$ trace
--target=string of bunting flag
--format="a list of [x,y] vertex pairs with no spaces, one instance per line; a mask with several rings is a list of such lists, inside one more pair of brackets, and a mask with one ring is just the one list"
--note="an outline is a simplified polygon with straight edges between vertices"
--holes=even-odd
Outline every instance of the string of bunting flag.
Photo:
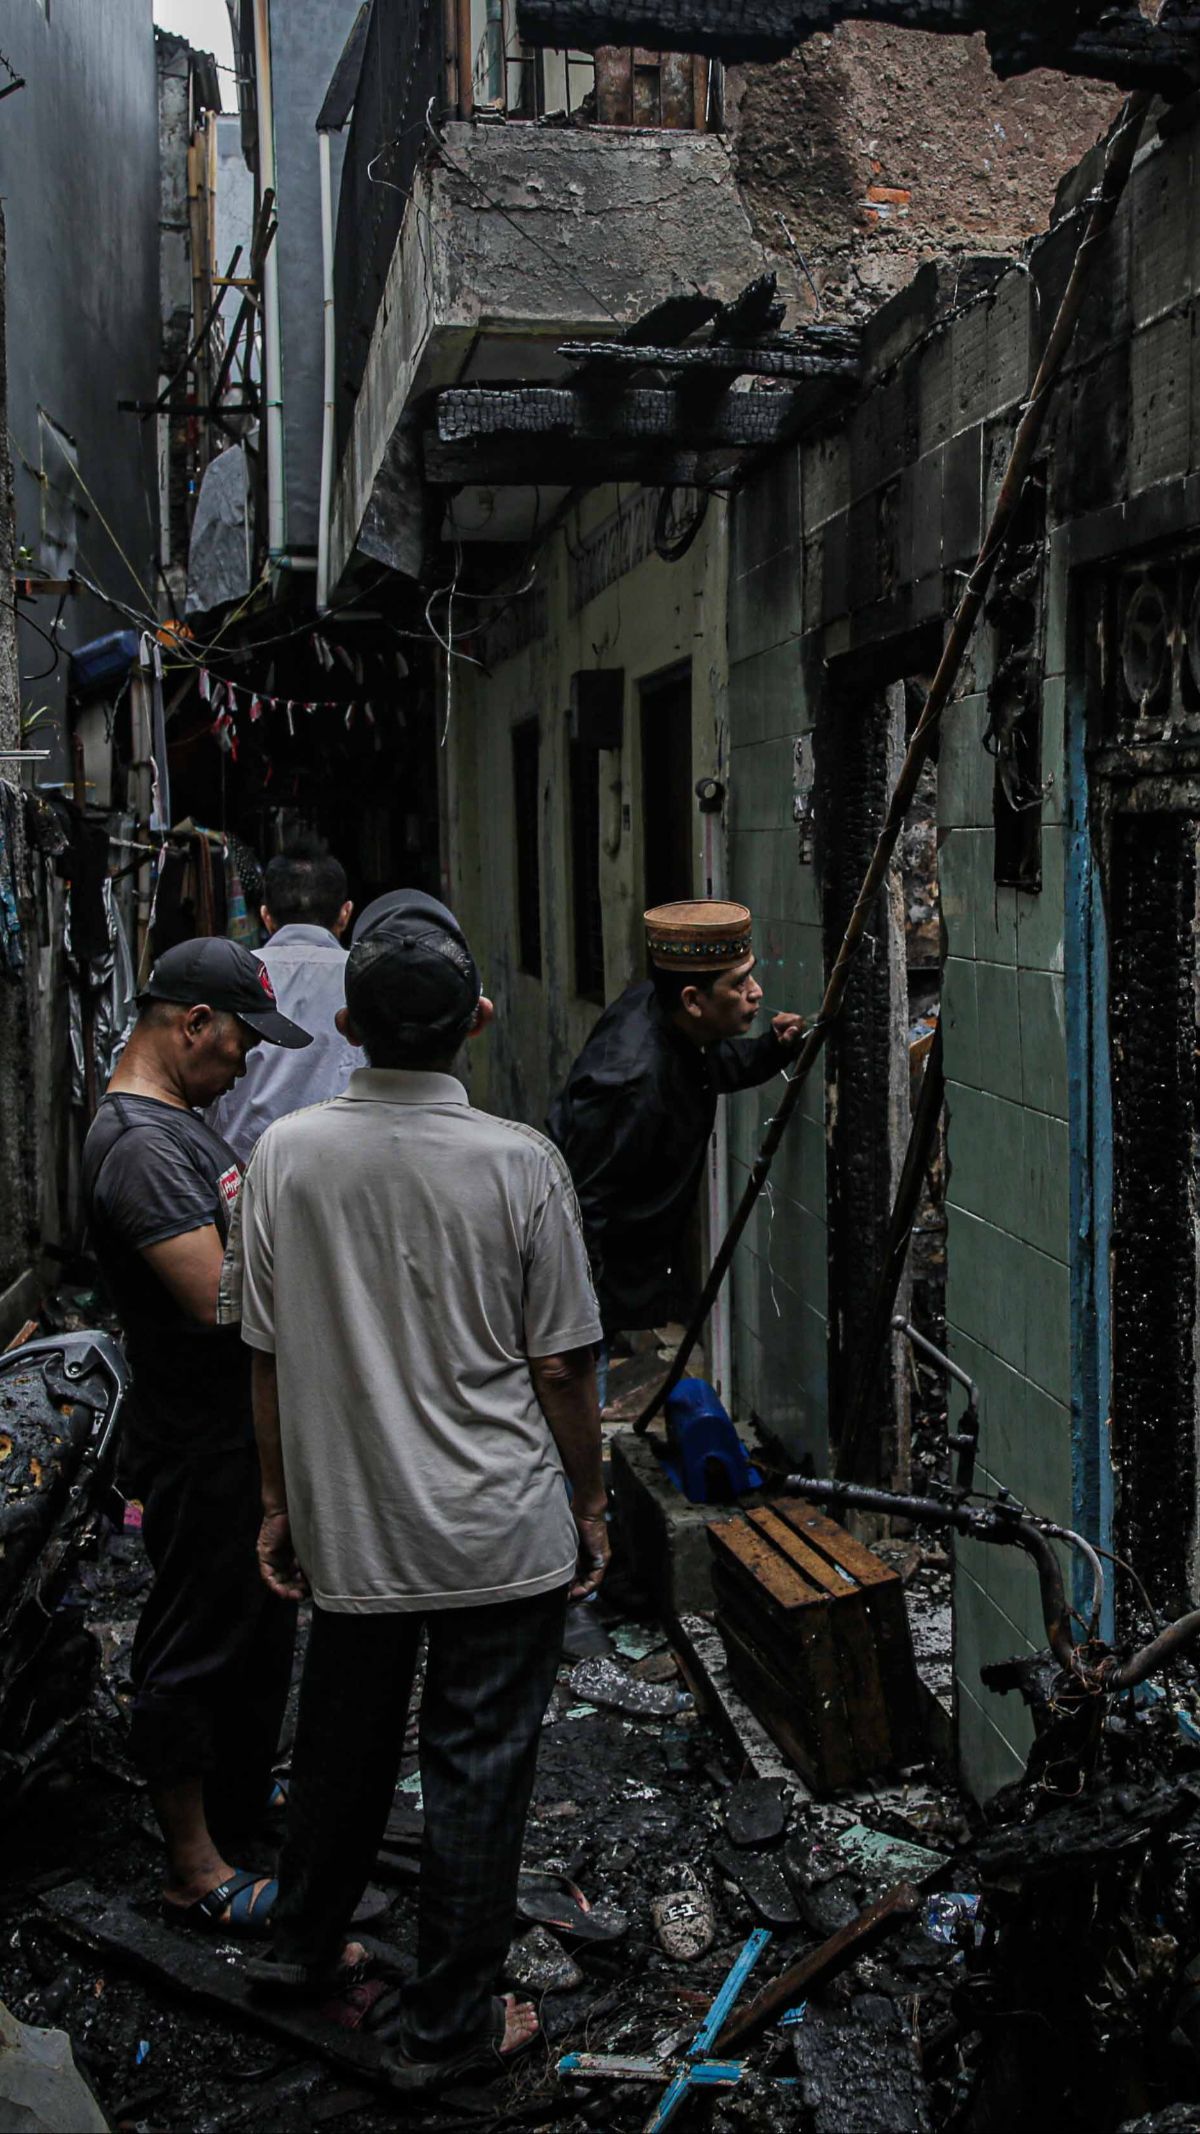
[[281,713],[286,720],[289,735],[295,737],[295,715],[334,711],[342,715],[345,728],[349,728],[360,710],[368,725],[375,727],[375,713],[371,700],[329,700],[290,698],[268,693],[249,685],[215,676],[202,667],[198,679],[199,697],[210,709],[213,715],[210,731],[223,749],[236,761],[238,749],[237,719],[244,714],[253,726],[268,713]]

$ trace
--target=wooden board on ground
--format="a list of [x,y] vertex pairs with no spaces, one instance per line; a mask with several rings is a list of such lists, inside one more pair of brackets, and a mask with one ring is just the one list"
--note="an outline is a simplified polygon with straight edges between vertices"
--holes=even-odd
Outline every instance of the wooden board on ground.
[[[39,1903],[47,1918],[68,1938],[110,1959],[163,1988],[316,2056],[372,2085],[391,2087],[384,2040],[343,2029],[321,2018],[315,2006],[261,1998],[248,1987],[241,1962],[230,1958],[231,1942],[178,1929],[123,1899],[106,1898],[84,1882],[74,1882],[44,1893]],[[364,1935],[356,1936],[371,1953],[389,1953]]]

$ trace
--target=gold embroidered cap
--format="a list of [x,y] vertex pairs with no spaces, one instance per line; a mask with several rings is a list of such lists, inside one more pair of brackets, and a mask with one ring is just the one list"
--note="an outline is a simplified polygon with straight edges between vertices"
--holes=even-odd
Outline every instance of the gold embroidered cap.
[[680,972],[690,971],[703,972],[725,969],[745,960],[751,953],[752,913],[742,904],[711,900],[691,900],[670,903],[647,910],[644,914],[648,955],[656,968]]

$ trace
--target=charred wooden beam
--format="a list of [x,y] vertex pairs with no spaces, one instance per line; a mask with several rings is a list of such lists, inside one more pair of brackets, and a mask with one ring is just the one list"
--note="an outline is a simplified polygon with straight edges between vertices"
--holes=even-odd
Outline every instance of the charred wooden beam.
[[1002,80],[1038,68],[1050,68],[1078,77],[1108,81],[1126,91],[1143,90],[1175,102],[1193,93],[1200,84],[1200,21],[1190,24],[1152,23],[1139,15],[1083,30],[1064,45],[1032,30],[1017,37],[987,37],[992,68]]
[[858,356],[852,351],[858,336],[850,335],[841,351],[831,344],[810,345],[803,338],[783,343],[741,347],[724,343],[655,348],[615,342],[565,342],[557,351],[565,360],[615,374],[648,367],[705,375],[715,373],[730,377],[741,375],[796,379],[820,378],[836,382],[856,383],[862,371]]
[[985,33],[994,70],[1003,77],[1043,67],[1106,80],[1127,89],[1143,88],[1177,99],[1200,84],[1200,26],[1178,2],[1158,23],[1147,20],[1133,0],[1059,0],[1050,8],[1041,0],[518,0],[518,34],[531,44],[586,48],[612,44],[691,52],[732,61],[776,58],[845,20],[866,20],[942,34]]
[[436,402],[436,435],[446,445],[482,440],[561,437],[585,442],[638,441],[670,445],[673,449],[703,451],[724,446],[755,450],[784,441],[812,409],[809,398],[790,391],[730,392],[698,414],[686,392],[675,389],[633,388],[613,398],[571,388],[533,387],[469,387],[443,390]]
[[833,394],[825,380],[791,391],[739,392],[636,388],[618,394],[568,388],[458,388],[439,394],[434,422],[424,441],[424,472],[431,483],[449,485],[478,482],[494,486],[535,483],[583,485],[628,478],[646,484],[698,485],[713,481],[751,454],[778,446],[827,411]]
[[719,300],[696,293],[683,293],[666,298],[625,329],[621,337],[622,341],[630,344],[655,343],[677,344],[718,318],[723,308]]
[[782,325],[786,312],[786,303],[778,297],[776,272],[767,272],[753,279],[733,301],[722,306],[714,326],[714,338],[726,341],[744,342],[755,340],[778,329]]

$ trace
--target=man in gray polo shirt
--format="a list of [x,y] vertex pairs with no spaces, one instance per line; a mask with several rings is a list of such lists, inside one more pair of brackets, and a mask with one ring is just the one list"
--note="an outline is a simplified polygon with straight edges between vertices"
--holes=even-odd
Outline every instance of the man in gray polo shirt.
[[398,2033],[396,2079],[418,2089],[476,2067],[495,2067],[534,2035],[535,2011],[496,1991],[514,1922],[522,1841],[543,1718],[555,1679],[566,1599],[597,1588],[608,1554],[593,1353],[601,1331],[572,1184],[559,1152],[536,1131],[475,1111],[451,1069],[460,1043],[484,1030],[493,1013],[457,921],[430,897],[392,894],[364,916],[347,964],[343,1030],[369,1057],[341,1098],[276,1123],[258,1143],[241,1192],[241,1333],[254,1352],[255,1411],[265,1496],[260,1558],[267,1583],[280,1595],[310,1591],[315,1605],[299,1713],[272,1957],[250,1968],[256,1983],[280,1990],[320,1987],[336,1969],[393,1800],[421,1628],[429,1634],[419,1742],[425,1817],[416,1979],[404,1994]]

